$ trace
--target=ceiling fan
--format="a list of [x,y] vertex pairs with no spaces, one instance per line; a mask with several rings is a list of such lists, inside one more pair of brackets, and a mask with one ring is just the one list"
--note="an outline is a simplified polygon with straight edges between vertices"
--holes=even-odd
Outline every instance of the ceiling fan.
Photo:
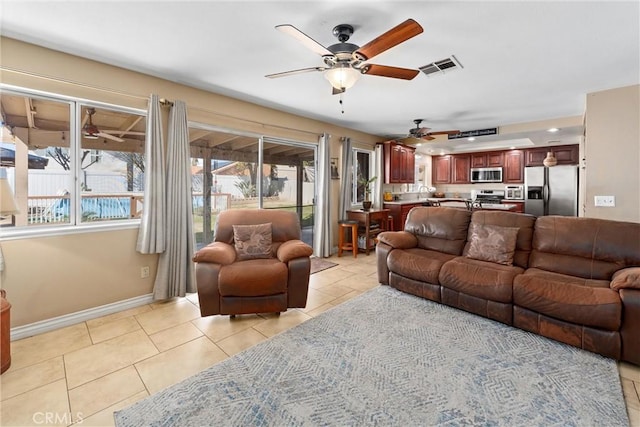
[[423,119],[414,119],[413,122],[415,123],[416,127],[409,130],[410,137],[422,139],[430,141],[435,139],[434,135],[455,135],[461,132],[458,130],[451,130],[430,132],[431,128],[425,127],[419,127]]
[[328,47],[322,45],[292,25],[288,24],[280,25],[274,27],[278,30],[294,37],[309,49],[322,56],[326,67],[311,67],[266,75],[267,78],[277,78],[297,74],[316,71],[322,72],[333,87],[333,94],[343,93],[354,85],[361,74],[366,74],[407,80],[411,80],[418,75],[419,70],[365,63],[375,56],[423,32],[423,28],[413,19],[408,19],[361,47],[347,42],[354,31],[354,27],[347,24],[340,24],[333,28],[333,35],[337,37],[339,42]]
[[101,131],[97,126],[92,123],[92,116],[96,113],[95,108],[87,108],[86,112],[87,112],[88,119],[82,128],[82,134],[84,138],[91,139],[97,139],[101,137],[112,140],[118,142],[124,142],[125,140],[121,138],[114,135],[107,133],[109,131]]

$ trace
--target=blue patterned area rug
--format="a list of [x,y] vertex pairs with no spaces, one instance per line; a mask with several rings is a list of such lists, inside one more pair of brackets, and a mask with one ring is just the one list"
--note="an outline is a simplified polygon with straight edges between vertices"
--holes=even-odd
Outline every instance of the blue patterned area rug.
[[215,365],[196,375],[115,413],[116,426],[360,426],[367,425],[430,426],[434,425],[547,426],[627,426],[628,421],[616,364],[612,360],[486,319],[381,286],[322,314],[300,325]]

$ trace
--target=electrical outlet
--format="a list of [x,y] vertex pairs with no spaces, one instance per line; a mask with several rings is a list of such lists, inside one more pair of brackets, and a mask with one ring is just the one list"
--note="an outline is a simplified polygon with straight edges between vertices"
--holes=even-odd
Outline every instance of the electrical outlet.
[[594,202],[595,206],[606,207],[615,207],[615,196],[594,196]]
[[148,278],[150,273],[150,270],[148,266],[143,266],[142,268],[141,266],[140,277],[143,278]]

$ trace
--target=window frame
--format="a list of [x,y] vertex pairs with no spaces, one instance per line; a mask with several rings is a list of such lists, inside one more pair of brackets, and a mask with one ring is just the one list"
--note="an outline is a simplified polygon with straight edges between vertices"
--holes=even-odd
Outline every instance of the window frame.
[[91,107],[139,115],[148,120],[148,110],[59,94],[22,87],[0,83],[0,94],[32,98],[68,104],[69,108],[69,151],[73,153],[71,160],[70,179],[74,182],[68,187],[72,189],[70,207],[70,216],[69,223],[61,224],[12,227],[3,227],[0,234],[0,241],[26,238],[58,236],[112,230],[120,230],[138,228],[141,222],[140,218],[113,220],[108,220],[97,222],[83,222],[78,214],[81,210],[81,177],[82,171],[79,159],[81,158],[82,144],[80,133],[78,128],[82,120],[82,107]]
[[358,167],[359,163],[358,158],[358,154],[368,154],[368,174],[370,175],[365,178],[370,179],[374,171],[375,163],[374,164],[375,152],[371,150],[361,148],[352,147],[352,151],[351,178],[352,189],[351,190],[351,202],[352,208],[359,207],[362,205],[362,200],[358,200]]

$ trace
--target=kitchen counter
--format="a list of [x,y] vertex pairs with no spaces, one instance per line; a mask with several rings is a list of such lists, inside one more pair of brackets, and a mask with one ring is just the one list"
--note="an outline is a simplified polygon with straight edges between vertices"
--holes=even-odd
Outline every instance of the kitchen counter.
[[[386,205],[396,205],[403,206],[401,205],[421,204],[427,202],[439,202],[442,207],[449,207],[466,208],[466,202],[470,199],[460,198],[424,198],[420,199],[415,199],[392,201],[388,201],[382,202]],[[512,211],[517,210],[518,205],[513,203],[504,203],[500,204],[492,203],[482,203],[482,209],[489,210]]]
[[[476,209],[487,210],[510,211],[514,211],[518,209],[518,204],[508,203],[497,204],[495,203],[482,203],[481,208],[473,208]],[[440,206],[447,207],[466,208],[466,203],[457,201],[448,201],[449,199],[445,199],[446,201],[440,202]]]
[[465,201],[470,199],[460,198],[436,198],[430,197],[432,198],[408,199],[404,200],[388,201],[383,201],[383,204],[395,205],[418,204],[434,201],[441,202],[439,203],[446,202],[461,202],[464,204]]

